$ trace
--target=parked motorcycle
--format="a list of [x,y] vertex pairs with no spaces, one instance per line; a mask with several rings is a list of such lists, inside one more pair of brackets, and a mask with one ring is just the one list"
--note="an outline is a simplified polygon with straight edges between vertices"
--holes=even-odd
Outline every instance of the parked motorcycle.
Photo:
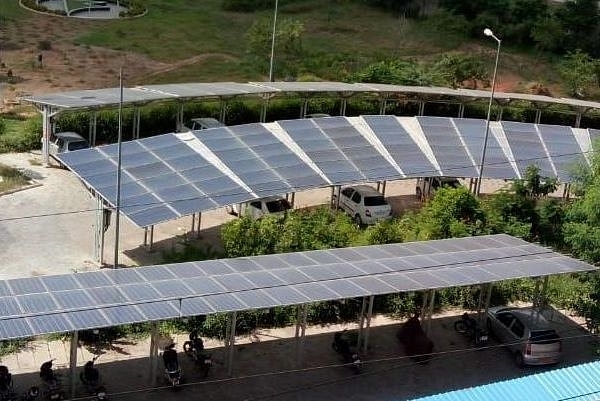
[[184,342],[183,347],[184,351],[186,355],[190,356],[203,372],[203,376],[206,377],[209,371],[212,366],[212,355],[204,352],[204,347],[203,340],[199,336],[197,330],[192,330],[189,335],[189,340]]
[[54,372],[52,368],[53,360],[45,362],[40,366],[40,372],[39,374],[44,386],[44,389],[42,393],[44,399],[51,401],[63,400],[65,396],[60,383],[60,377]]
[[462,318],[454,323],[454,328],[456,332],[465,336],[473,341],[475,345],[479,346],[484,344],[488,341],[488,337],[487,330],[478,326],[477,320],[473,318],[466,312],[460,317]]
[[362,363],[359,355],[357,351],[351,347],[349,339],[347,335],[347,330],[342,330],[344,331],[334,333],[334,339],[332,343],[332,347],[336,352],[342,356],[344,363],[352,367],[355,373],[360,373],[362,369]]
[[106,400],[106,390],[104,386],[100,386],[100,375],[98,369],[94,365],[95,361],[99,358],[100,355],[96,355],[93,359],[85,363],[83,370],[79,376],[81,381],[84,385],[88,393],[94,395],[97,400]]
[[21,401],[37,401],[40,394],[40,390],[38,386],[33,386],[28,389],[26,393],[24,393],[21,397]]
[[182,372],[179,366],[177,353],[174,348],[175,344],[173,343],[165,348],[162,356],[165,369],[165,374],[168,381],[173,389],[177,388],[181,382],[182,376]]

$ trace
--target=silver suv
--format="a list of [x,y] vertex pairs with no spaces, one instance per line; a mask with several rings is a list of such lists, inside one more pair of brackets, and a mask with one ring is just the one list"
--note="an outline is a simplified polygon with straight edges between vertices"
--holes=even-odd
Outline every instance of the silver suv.
[[260,198],[240,205],[236,204],[231,206],[227,206],[226,209],[229,214],[235,215],[248,216],[253,219],[258,219],[266,215],[284,216],[286,212],[292,208],[291,204],[284,198],[279,196],[274,196],[272,197]]
[[460,182],[457,178],[453,177],[425,177],[423,178],[418,178],[417,180],[415,192],[418,199],[422,201],[433,197],[437,189],[447,186],[453,188],[457,188],[461,186]]
[[68,152],[83,149],[89,148],[89,144],[87,140],[77,133],[73,132],[58,132],[51,136],[48,150],[50,155],[55,155],[59,153]]
[[488,312],[487,321],[488,331],[508,348],[514,356],[516,364],[521,367],[527,365],[544,365],[555,364],[561,361],[562,347],[561,338],[545,318],[540,311],[532,308],[515,308],[503,306],[490,308]]

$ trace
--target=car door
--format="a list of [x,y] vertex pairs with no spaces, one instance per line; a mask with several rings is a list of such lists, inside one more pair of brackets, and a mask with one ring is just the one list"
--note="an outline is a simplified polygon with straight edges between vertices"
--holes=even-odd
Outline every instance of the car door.
[[257,219],[261,217],[264,213],[262,205],[262,201],[258,200],[259,201],[254,201],[249,203],[249,213],[252,218]]
[[349,213],[353,216],[357,214],[358,214],[362,217],[360,218],[365,218],[361,212],[361,206],[362,198],[361,194],[357,191],[356,190],[352,196],[352,197],[348,203]]
[[510,329],[510,333],[509,331],[510,338],[508,342],[512,344],[511,349],[516,350],[522,351],[520,350],[526,345],[524,345],[525,327],[523,323],[519,319],[515,318],[512,323]]
[[341,191],[340,196],[340,205],[339,205],[342,209],[348,213],[351,213],[351,209],[350,202],[351,204],[351,199],[354,193],[355,192],[353,188],[346,188]]
[[514,315],[509,312],[501,312],[496,315],[496,322],[497,326],[493,328],[495,334],[502,343],[510,342],[514,338],[510,330],[512,324],[515,319]]

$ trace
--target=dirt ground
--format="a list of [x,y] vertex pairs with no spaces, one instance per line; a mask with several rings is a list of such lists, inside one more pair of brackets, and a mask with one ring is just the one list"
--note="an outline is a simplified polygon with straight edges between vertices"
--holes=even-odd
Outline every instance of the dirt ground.
[[[140,54],[90,46],[80,46],[73,44],[73,39],[90,27],[103,21],[91,21],[32,13],[26,23],[17,25],[8,23],[0,26],[0,97],[4,100],[0,104],[0,111],[10,109],[15,104],[15,99],[21,96],[82,89],[92,89],[118,86],[119,78],[119,67],[126,66],[123,77],[127,86],[143,84],[145,79],[195,64],[216,55],[211,53],[196,55],[188,59],[174,61],[170,63],[159,62]],[[497,90],[509,92],[520,86],[521,78],[511,73],[498,72]],[[7,83],[6,78],[9,68],[13,75],[13,83]],[[38,64],[38,57],[41,53],[43,62]],[[231,56],[219,54],[220,57],[231,58]]]
[[[395,335],[403,320],[380,316],[373,318],[368,351],[362,354],[363,369],[359,376],[343,364],[331,347],[333,332],[346,328],[355,329],[357,324],[317,326],[309,326],[303,343],[294,337],[294,327],[255,331],[251,336],[237,337],[232,376],[228,376],[226,362],[229,356],[220,341],[205,339],[205,345],[215,364],[205,379],[187,356],[180,354],[179,359],[183,372],[184,386],[177,392],[151,386],[148,339],[118,341],[97,360],[97,367],[112,400],[183,400],[256,401],[260,400],[295,401],[329,400],[338,401],[397,401],[542,372],[550,368],[531,368],[519,369],[508,352],[492,340],[483,348],[474,348],[467,339],[457,334],[452,327],[461,311],[450,310],[434,315],[431,325],[430,338],[435,342],[434,357],[428,364],[420,365],[407,358]],[[23,352],[2,358],[2,362],[13,372],[16,389],[19,394],[38,381],[37,370],[42,362],[54,358],[56,367],[61,370],[66,388],[69,345],[60,341],[33,343]],[[547,315],[563,338],[564,359],[557,367],[563,367],[590,361],[596,358],[594,350],[598,346],[597,341],[567,315],[550,308]],[[78,349],[78,367],[90,359],[91,355],[84,347]],[[160,387],[165,386],[160,358],[156,384]],[[183,334],[172,338],[180,351],[187,336]],[[76,396],[85,396],[83,387],[78,383]]]

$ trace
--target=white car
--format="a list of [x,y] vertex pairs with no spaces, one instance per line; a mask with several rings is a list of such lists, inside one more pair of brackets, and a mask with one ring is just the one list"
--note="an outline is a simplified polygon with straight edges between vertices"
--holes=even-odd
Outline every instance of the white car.
[[417,180],[415,193],[419,200],[425,200],[434,196],[435,193],[438,188],[447,186],[453,188],[459,188],[461,185],[460,181],[454,177],[425,177],[423,178],[418,178]]
[[219,127],[223,127],[226,125],[213,118],[207,117],[202,118],[195,118],[191,119],[190,124],[190,128],[192,131]]
[[[269,197],[257,199],[240,205],[236,204],[226,208],[228,213],[234,215],[248,216],[254,219],[258,219],[266,215],[271,215],[282,216],[289,210],[292,208],[290,203],[285,198],[277,196]],[[241,205],[241,211],[239,210]]]
[[89,148],[89,144],[87,140],[77,133],[73,132],[59,132],[52,135],[50,139],[49,146],[48,150],[50,155],[55,155],[59,153],[68,152],[83,149]]
[[[368,224],[374,224],[380,221],[392,218],[392,211],[391,207],[382,194],[374,188],[368,185],[357,185],[343,188],[340,192],[339,207],[352,217],[357,225]],[[334,194],[334,202],[338,202]]]

